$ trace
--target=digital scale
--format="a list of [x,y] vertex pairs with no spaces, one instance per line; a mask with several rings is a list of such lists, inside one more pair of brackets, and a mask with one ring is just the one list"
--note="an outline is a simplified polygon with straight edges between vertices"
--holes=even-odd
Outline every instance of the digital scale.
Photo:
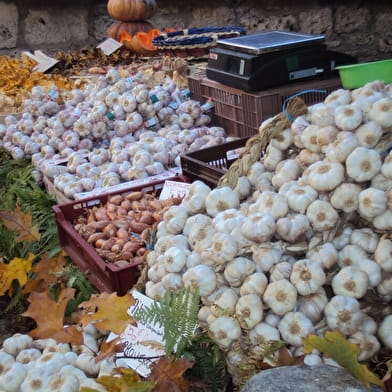
[[302,81],[313,78],[327,78],[337,74],[336,66],[358,63],[354,57],[334,51],[327,50],[324,35],[310,35],[292,32],[276,31],[267,31],[249,35],[244,35],[232,38],[218,39],[215,47],[210,49],[206,74],[208,78],[229,86],[249,91],[259,91],[268,88],[294,82]]

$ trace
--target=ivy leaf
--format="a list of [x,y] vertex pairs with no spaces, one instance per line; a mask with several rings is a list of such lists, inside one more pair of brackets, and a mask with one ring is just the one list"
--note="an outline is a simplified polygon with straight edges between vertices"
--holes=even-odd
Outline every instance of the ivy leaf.
[[136,322],[128,314],[129,307],[135,303],[135,299],[129,293],[121,297],[117,296],[116,292],[110,294],[105,292],[100,294],[95,294],[91,296],[89,301],[85,301],[79,304],[78,308],[86,310],[85,311],[80,320],[83,326],[93,323],[96,328],[101,331],[111,331],[119,335],[123,332],[128,325]]
[[176,360],[174,356],[162,357],[158,361],[153,363],[151,367],[151,372],[149,379],[155,382],[156,386],[153,392],[165,392],[169,391],[174,392],[187,392],[192,384],[190,381],[184,378],[184,373],[194,365],[194,361],[183,358]]
[[18,234],[15,240],[16,243],[26,241],[34,242],[40,240],[40,234],[37,226],[32,226],[32,217],[30,213],[22,213],[20,206],[16,205],[15,211],[0,211],[0,218],[7,229],[12,232],[17,232]]
[[371,383],[384,388],[383,383],[376,374],[372,373],[365,365],[359,363],[357,359],[360,352],[359,346],[349,341],[338,331],[325,331],[325,338],[312,334],[303,339],[304,345],[304,353],[310,353],[314,349],[318,350],[334,360],[347,370],[367,387],[370,387]]
[[27,281],[27,274],[31,271],[32,267],[32,263],[35,257],[31,252],[26,259],[20,258],[14,258],[7,264],[0,264],[0,296],[3,295],[12,288],[12,282],[16,279],[19,283],[20,287],[21,286],[25,285]]
[[29,295],[28,300],[30,304],[27,310],[21,315],[24,316],[33,318],[37,324],[36,328],[29,332],[29,335],[38,339],[52,338],[59,342],[66,343],[70,343],[79,345],[83,344],[83,336],[80,330],[74,325],[64,327],[64,314],[66,306],[69,300],[74,297],[75,289],[71,288],[65,288],[60,293],[58,297],[57,302],[52,300],[48,291],[38,293],[34,292]]

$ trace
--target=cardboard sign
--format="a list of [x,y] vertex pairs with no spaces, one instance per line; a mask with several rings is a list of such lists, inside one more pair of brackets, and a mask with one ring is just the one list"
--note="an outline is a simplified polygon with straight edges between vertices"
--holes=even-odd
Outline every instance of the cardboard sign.
[[177,197],[182,199],[188,195],[191,184],[187,183],[179,182],[178,181],[166,180],[165,182],[159,198],[161,200],[165,200],[172,197]]
[[105,55],[110,55],[122,46],[123,46],[121,43],[114,39],[110,38],[108,38],[97,46],[97,48],[101,49]]
[[[147,324],[138,321],[137,326],[129,325],[120,336],[121,342],[126,344],[122,353],[116,353],[116,366],[131,368],[143,377],[147,377],[150,373],[150,366],[152,362],[157,361],[160,357],[165,355],[163,335],[163,330],[159,325]],[[137,291],[132,289],[131,294],[135,299],[135,304],[128,309],[128,313],[131,317],[138,309],[151,306],[153,300]],[[108,336],[108,340],[112,340],[116,335],[112,333]],[[121,358],[125,356],[126,358]]]
[[42,51],[36,50],[33,54],[29,52],[23,52],[23,54],[33,59],[33,60],[38,64],[34,66],[32,70],[35,72],[45,72],[51,68],[56,64],[59,62],[55,59],[44,54]]

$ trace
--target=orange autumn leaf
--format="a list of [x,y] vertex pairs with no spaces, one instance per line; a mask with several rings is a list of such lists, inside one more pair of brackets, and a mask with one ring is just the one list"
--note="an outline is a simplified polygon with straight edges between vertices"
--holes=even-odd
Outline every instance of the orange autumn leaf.
[[38,339],[52,338],[61,343],[70,343],[79,345],[83,344],[83,336],[80,330],[75,326],[64,326],[64,314],[66,306],[69,300],[73,298],[76,290],[72,288],[63,288],[58,297],[57,301],[51,300],[49,292],[34,292],[29,295],[28,300],[30,303],[28,310],[21,314],[26,317],[30,317],[34,319],[37,325],[36,328],[29,332],[29,335]]
[[119,297],[116,292],[110,293],[105,293],[93,294],[90,298],[90,300],[80,303],[78,307],[85,310],[85,312],[81,317],[80,321],[84,327],[92,322],[96,328],[102,332],[105,331],[111,331],[117,334],[121,334],[128,325],[135,322],[128,314],[129,307],[135,303],[135,299],[129,294]]
[[26,259],[20,258],[14,258],[7,264],[0,264],[0,296],[5,294],[7,292],[12,288],[12,281],[17,280],[20,286],[26,285],[27,279],[27,274],[31,271],[32,267],[32,263],[35,257],[31,252]]
[[184,373],[194,365],[193,361],[183,358],[176,360],[174,356],[169,357],[161,357],[158,361],[153,363],[151,367],[151,373],[147,379],[154,381],[156,385],[154,392],[164,392],[168,391],[175,392],[187,392],[192,384],[190,381],[184,378]]
[[120,343],[121,338],[122,337],[118,336],[117,337],[110,341],[105,340],[101,343],[99,353],[96,357],[96,361],[99,361],[112,356],[114,353],[121,352],[123,351],[125,347],[125,343]]
[[30,271],[34,274],[34,278],[27,281],[23,289],[23,293],[26,294],[30,293],[34,291],[38,292],[45,291],[50,285],[58,280],[57,272],[58,273],[62,271],[66,264],[65,253],[61,252],[53,258],[48,258],[47,255],[42,255],[40,260],[34,264]]
[[23,213],[17,204],[15,211],[0,211],[0,218],[7,229],[12,232],[17,232],[18,235],[15,241],[16,243],[24,241],[28,241],[32,242],[40,240],[40,235],[37,226],[32,226],[32,217],[29,212]]

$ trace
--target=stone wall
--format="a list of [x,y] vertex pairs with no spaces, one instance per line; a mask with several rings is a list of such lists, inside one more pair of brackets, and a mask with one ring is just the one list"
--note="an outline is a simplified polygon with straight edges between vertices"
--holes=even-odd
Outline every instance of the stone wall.
[[[157,0],[159,11],[149,20],[157,28],[172,27],[176,28],[239,25],[245,28],[248,33],[275,29],[325,35],[327,44],[331,49],[356,56],[361,61],[370,61],[392,57],[392,1],[344,1],[308,0],[304,1],[278,0]],[[106,29],[115,21],[107,14],[106,1],[98,0],[58,0],[49,4],[43,0],[20,0],[16,1],[0,0],[0,54],[16,55],[22,50],[31,50],[40,49],[47,52],[95,46],[106,38]]]

